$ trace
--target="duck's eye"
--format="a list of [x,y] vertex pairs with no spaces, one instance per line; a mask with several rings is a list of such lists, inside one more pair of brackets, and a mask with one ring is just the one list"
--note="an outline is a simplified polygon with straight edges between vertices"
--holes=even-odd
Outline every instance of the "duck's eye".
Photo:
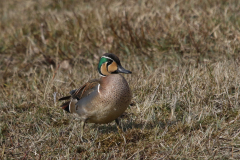
[[114,61],[111,62],[111,63],[107,65],[107,68],[108,72],[112,73],[115,72],[118,68],[118,66],[116,62]]
[[111,60],[110,59],[107,63],[107,69],[109,65],[111,65],[113,61]]

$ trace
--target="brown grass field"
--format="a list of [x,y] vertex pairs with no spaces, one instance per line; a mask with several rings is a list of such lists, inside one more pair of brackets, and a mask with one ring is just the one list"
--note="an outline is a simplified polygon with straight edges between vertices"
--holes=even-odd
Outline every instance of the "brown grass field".
[[[154,1],[136,0],[91,0],[87,1],[79,0],[1,0],[0,5],[0,124],[0,159],[131,159],[240,159],[240,32],[240,0],[158,0]],[[102,54],[107,52],[114,53],[118,55],[124,68],[131,70],[133,74],[125,76],[133,92],[132,102],[121,119],[123,128],[127,143],[125,144],[118,132],[114,122],[105,125],[87,124],[84,131],[84,136],[89,142],[80,142],[80,120],[78,116],[67,113],[60,108],[59,97],[68,95],[69,91],[77,88],[89,80],[100,77],[97,71],[98,61]]]

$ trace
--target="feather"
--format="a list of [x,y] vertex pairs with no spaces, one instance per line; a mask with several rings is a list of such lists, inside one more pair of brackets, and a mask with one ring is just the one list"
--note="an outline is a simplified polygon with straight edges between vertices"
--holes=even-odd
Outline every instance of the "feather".
[[64,103],[59,107],[61,107],[68,112],[70,112],[69,107],[70,101]]
[[63,100],[67,100],[71,98],[71,96],[65,96],[67,97],[63,97],[59,99],[59,101]]

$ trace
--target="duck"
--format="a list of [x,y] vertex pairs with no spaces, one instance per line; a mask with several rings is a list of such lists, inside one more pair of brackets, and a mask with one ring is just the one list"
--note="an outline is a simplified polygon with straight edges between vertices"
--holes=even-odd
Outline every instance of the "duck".
[[65,97],[60,98],[59,101],[66,100],[70,100],[59,106],[66,111],[70,113],[75,113],[80,117],[81,123],[81,131],[80,133],[81,139],[82,141],[85,123],[106,124],[115,121],[119,134],[123,137],[125,144],[126,142],[125,137],[119,123],[119,118],[125,111],[130,104],[132,97],[132,93],[128,83],[124,77],[119,73],[131,74],[132,72],[123,68],[118,57],[114,54],[110,53],[106,53],[101,56],[98,65],[98,72],[101,77],[97,79],[90,80],[79,88],[74,90],[70,91],[70,95]]

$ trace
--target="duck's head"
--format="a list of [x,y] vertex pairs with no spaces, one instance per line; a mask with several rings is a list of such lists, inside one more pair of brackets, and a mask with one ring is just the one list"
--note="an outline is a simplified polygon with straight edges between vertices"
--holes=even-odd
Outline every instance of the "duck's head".
[[105,53],[100,59],[98,66],[98,71],[100,75],[104,77],[111,74],[115,74],[122,73],[131,74],[132,72],[123,68],[121,65],[119,58],[115,55],[111,53]]

